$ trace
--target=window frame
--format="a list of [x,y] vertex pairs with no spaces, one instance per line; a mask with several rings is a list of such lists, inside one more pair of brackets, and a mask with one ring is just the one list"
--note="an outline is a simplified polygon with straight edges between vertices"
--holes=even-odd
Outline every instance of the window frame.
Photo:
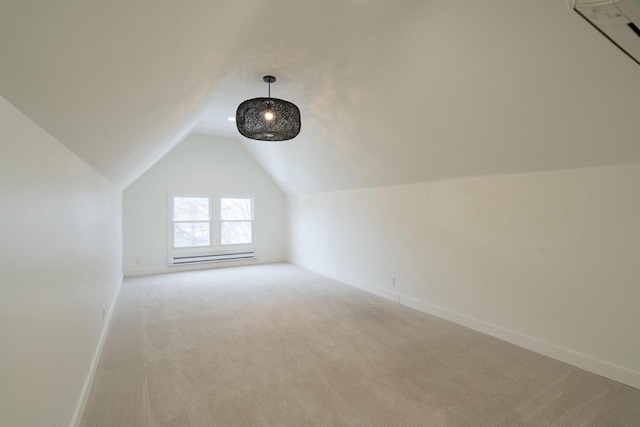
[[[170,249],[175,250],[189,250],[212,247],[213,239],[213,217],[212,213],[214,208],[211,195],[205,194],[174,193],[170,197],[170,219],[169,223],[170,235]],[[175,223],[209,223],[209,245],[187,246],[175,246]],[[208,200],[209,220],[188,220],[190,221],[175,220],[175,199],[180,197],[205,198]]]
[[[255,233],[254,229],[255,221],[255,201],[253,196],[243,195],[228,195],[219,195],[217,199],[218,203],[218,241],[220,247],[227,247],[240,246],[244,247],[254,245],[255,243]],[[251,222],[251,242],[247,243],[238,243],[226,244],[222,243],[222,222]],[[222,220],[222,199],[227,199],[249,199],[251,203],[251,214],[249,220]]]
[[[226,193],[211,191],[202,191],[198,190],[185,191],[167,190],[167,214],[166,218],[167,230],[167,255],[180,255],[210,253],[225,253],[232,251],[236,248],[240,250],[250,250],[257,249],[256,216],[256,199],[254,195],[240,192],[236,193]],[[174,230],[174,203],[175,197],[202,197],[209,198],[210,215],[209,238],[209,246],[201,246],[175,247]],[[221,245],[221,198],[242,198],[251,199],[252,206],[252,243],[235,244]],[[217,220],[219,226],[214,226]]]

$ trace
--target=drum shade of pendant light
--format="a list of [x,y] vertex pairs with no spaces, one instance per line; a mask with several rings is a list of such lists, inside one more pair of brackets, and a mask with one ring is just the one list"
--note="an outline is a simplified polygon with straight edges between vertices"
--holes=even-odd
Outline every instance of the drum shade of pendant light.
[[238,131],[244,136],[251,139],[263,141],[283,141],[293,139],[299,134],[301,127],[301,120],[299,108],[293,103],[283,100],[270,97],[270,85],[276,81],[276,78],[272,76],[264,76],[263,81],[269,84],[268,98],[256,98],[244,101],[239,106],[236,113],[236,123]]

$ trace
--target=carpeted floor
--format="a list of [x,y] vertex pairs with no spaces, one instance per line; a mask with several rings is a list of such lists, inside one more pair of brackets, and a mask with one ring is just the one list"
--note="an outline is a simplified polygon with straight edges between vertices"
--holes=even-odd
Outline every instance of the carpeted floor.
[[640,426],[640,391],[499,340],[369,294],[285,263],[189,272],[127,279],[123,285],[82,423],[90,427],[185,426],[585,426]]

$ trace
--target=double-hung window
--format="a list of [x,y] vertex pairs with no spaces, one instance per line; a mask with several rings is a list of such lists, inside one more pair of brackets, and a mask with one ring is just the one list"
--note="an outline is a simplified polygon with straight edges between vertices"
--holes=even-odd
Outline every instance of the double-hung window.
[[220,197],[220,245],[253,244],[253,202],[252,198],[244,197]]
[[248,196],[219,196],[203,194],[205,195],[171,195],[171,215],[170,219],[171,237],[169,249],[200,248],[213,248],[234,245],[249,245],[254,243],[254,207],[253,198]]
[[204,196],[175,196],[173,199],[173,247],[178,248],[210,246],[211,242],[211,198]]

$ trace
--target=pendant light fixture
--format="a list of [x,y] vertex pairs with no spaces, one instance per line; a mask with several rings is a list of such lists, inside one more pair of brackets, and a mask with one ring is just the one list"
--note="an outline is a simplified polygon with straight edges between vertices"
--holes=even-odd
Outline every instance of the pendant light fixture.
[[272,76],[264,76],[263,79],[269,86],[268,98],[256,98],[244,101],[238,107],[236,115],[236,123],[238,131],[244,136],[251,139],[263,141],[283,141],[293,139],[299,134],[301,127],[301,120],[299,108],[293,103],[283,100],[270,97],[270,85],[276,81],[276,78]]

